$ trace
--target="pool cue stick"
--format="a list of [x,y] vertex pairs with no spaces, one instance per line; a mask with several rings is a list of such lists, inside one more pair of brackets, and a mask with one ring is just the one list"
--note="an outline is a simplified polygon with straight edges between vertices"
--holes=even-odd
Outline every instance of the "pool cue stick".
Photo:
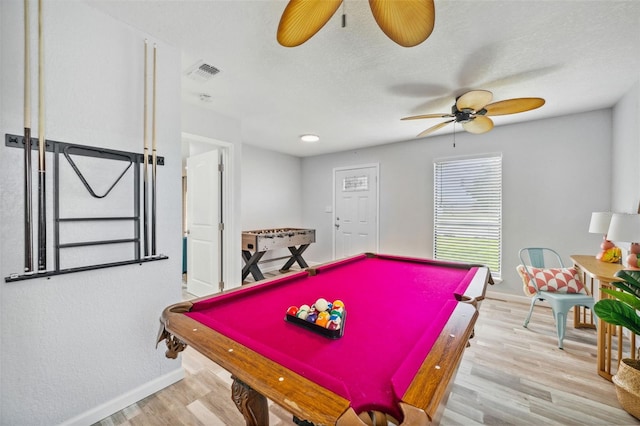
[[44,272],[47,264],[46,255],[46,179],[45,154],[46,145],[45,134],[44,111],[44,85],[43,42],[42,17],[42,0],[38,0],[38,38],[39,61],[38,66],[39,88],[39,124],[38,128],[39,136],[38,150],[39,156],[39,165],[38,172],[39,182],[38,189],[39,193],[38,216],[38,221],[39,225],[38,232],[38,270]]
[[148,218],[148,167],[149,163],[148,159],[149,155],[148,126],[148,72],[147,62],[148,54],[147,52],[148,42],[145,38],[144,53],[144,129],[143,133],[144,141],[144,158],[143,162],[144,166],[143,191],[143,225],[144,255],[146,258],[149,254]]
[[156,91],[157,69],[157,49],[156,44],[154,44],[153,55],[153,81],[152,104],[152,189],[151,236],[152,256],[156,256],[156,191],[157,177],[156,173],[157,165],[157,151],[156,128]]
[[31,272],[33,269],[33,229],[32,218],[33,214],[32,209],[32,174],[31,151],[31,121],[30,86],[31,82],[30,75],[30,31],[29,0],[24,0],[24,107],[24,179],[25,187],[24,200],[25,216],[24,241],[25,239],[24,252],[25,257],[24,272]]

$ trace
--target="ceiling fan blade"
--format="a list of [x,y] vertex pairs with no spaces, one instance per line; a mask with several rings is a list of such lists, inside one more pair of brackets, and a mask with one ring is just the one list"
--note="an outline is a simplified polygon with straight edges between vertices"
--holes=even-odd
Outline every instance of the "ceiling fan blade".
[[401,118],[401,120],[411,120],[420,119],[435,118],[439,118],[454,117],[454,115],[453,114],[443,113],[435,113],[433,114],[429,114],[419,115]]
[[472,120],[468,122],[462,123],[464,130],[470,133],[476,134],[480,134],[485,133],[491,130],[494,126],[493,121],[489,118],[485,116],[479,115]]
[[406,0],[400,1],[378,0],[369,0],[370,8],[377,23],[380,28],[391,40],[404,47],[412,47],[421,43],[429,37],[433,30],[435,19],[435,9],[433,0]]
[[485,106],[486,111],[487,109],[486,115],[494,116],[511,114],[523,112],[539,108],[545,104],[545,100],[541,98],[515,98],[496,102]]
[[468,110],[477,111],[481,110],[486,105],[492,100],[492,94],[490,91],[482,90],[474,90],[465,93],[456,99],[456,108],[460,111]]
[[282,14],[277,32],[277,39],[280,44],[286,47],[294,47],[303,44],[320,30],[331,18],[342,2],[342,0],[290,0]]
[[454,120],[450,120],[443,122],[433,126],[427,129],[416,136],[416,137],[420,137],[425,136],[436,131],[450,123],[456,121]]

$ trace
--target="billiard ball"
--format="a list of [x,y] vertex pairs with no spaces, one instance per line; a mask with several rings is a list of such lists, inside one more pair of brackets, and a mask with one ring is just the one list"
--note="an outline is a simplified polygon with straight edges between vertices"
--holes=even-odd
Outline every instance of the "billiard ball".
[[337,308],[339,309],[332,309],[330,312],[331,315],[336,315],[340,317],[341,319],[343,316],[343,309],[341,308]]
[[326,326],[327,329],[332,330],[339,330],[341,325],[341,321],[340,317],[332,315]]
[[333,303],[333,309],[340,308],[344,308],[344,304],[342,300],[335,300]]
[[320,327],[326,328],[327,324],[329,321],[328,315],[323,317],[319,316],[318,317],[315,322],[316,325]]
[[296,313],[297,315],[299,309],[298,308],[297,306],[290,306],[287,310],[287,314],[292,316],[296,316]]
[[303,319],[303,320],[307,318],[308,314],[307,310],[299,310],[297,314],[296,315],[298,318]]
[[326,311],[328,308],[328,304],[327,300],[323,298],[319,298],[315,303],[316,310],[319,311]]
[[307,315],[305,319],[309,322],[314,323],[318,317],[318,314],[314,312],[312,312]]
[[326,318],[328,320],[330,317],[330,313],[327,311],[323,311],[318,313],[318,318]]

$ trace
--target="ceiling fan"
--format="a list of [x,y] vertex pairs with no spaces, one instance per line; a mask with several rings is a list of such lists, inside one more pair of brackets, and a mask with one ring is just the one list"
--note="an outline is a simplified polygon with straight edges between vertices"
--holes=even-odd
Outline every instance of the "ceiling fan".
[[518,113],[536,109],[544,105],[545,100],[541,98],[516,98],[490,103],[494,97],[490,91],[482,90],[473,90],[463,94],[456,98],[456,102],[451,109],[451,113],[439,113],[419,115],[401,118],[401,120],[409,120],[433,118],[452,118],[429,128],[417,135],[417,137],[425,136],[436,131],[452,122],[461,123],[465,131],[476,134],[481,134],[489,131],[495,126],[489,116],[505,115]]
[[[435,13],[433,0],[369,0],[371,10],[378,25],[387,36],[399,45],[406,47],[411,47],[419,44],[428,38],[434,28]],[[329,21],[344,0],[290,0],[283,13],[277,30],[277,39],[280,44],[286,47],[293,47],[301,45],[314,35]]]

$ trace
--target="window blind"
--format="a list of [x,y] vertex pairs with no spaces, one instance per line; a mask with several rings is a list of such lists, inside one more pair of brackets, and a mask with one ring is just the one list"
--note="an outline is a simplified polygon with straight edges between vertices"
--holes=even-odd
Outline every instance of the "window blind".
[[500,277],[501,268],[502,190],[502,155],[489,155],[480,157],[434,161],[434,257],[438,259],[482,264],[489,267],[494,277]]

